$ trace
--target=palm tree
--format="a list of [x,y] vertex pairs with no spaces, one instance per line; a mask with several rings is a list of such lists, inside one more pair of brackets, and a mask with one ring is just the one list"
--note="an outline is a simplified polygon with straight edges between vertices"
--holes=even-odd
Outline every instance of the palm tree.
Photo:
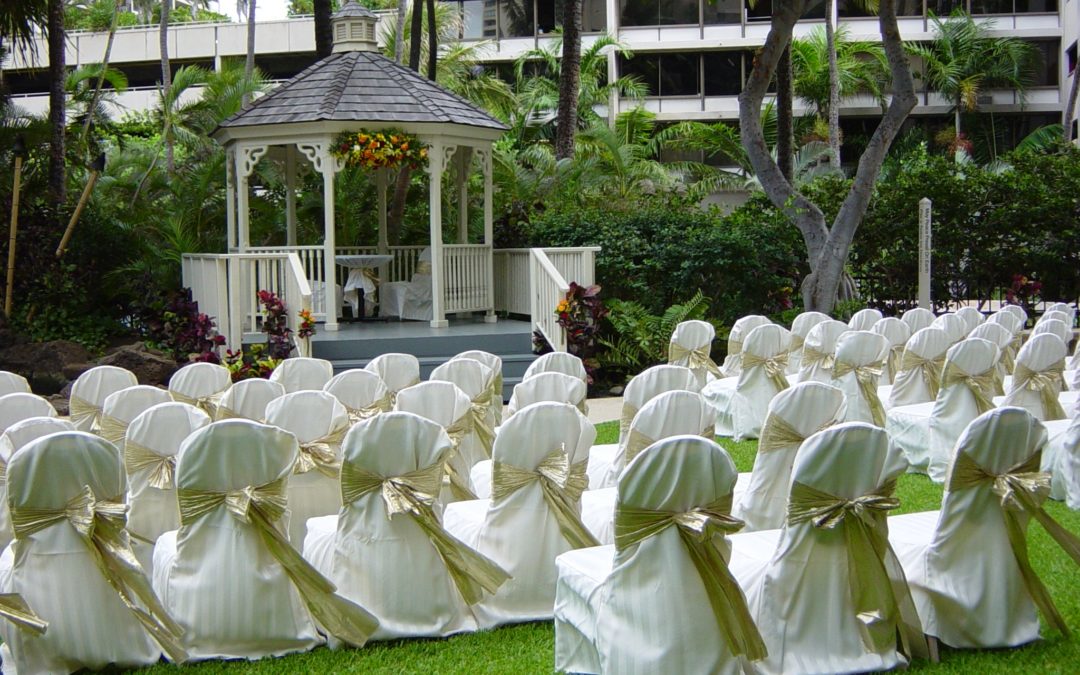
[[[127,90],[128,80],[124,73],[103,64],[92,64],[74,70],[67,75],[65,87],[70,97],[68,104],[74,122],[80,124],[84,130],[92,126],[99,127],[110,123],[108,104],[115,104],[116,94]],[[102,82],[107,82],[110,88],[108,92],[103,91]]]
[[66,115],[65,68],[66,36],[64,25],[64,0],[48,0],[47,38],[48,46],[50,86],[49,101],[49,121],[51,131],[49,176],[48,185],[53,203],[62,204],[66,201],[65,137],[66,131]]
[[[172,80],[168,48],[168,26],[172,0],[162,0],[161,6],[159,32],[159,42],[162,78],[161,85],[161,97],[163,101],[169,98]],[[166,138],[166,168],[170,175],[174,169],[174,148],[163,128],[163,138]]]
[[922,76],[928,87],[946,97],[953,103],[955,132],[958,138],[961,133],[961,114],[978,111],[980,94],[988,88],[1003,87],[1015,90],[1023,103],[1026,97],[1026,90],[1032,80],[1037,51],[1027,42],[1015,37],[993,37],[988,34],[995,24],[989,20],[976,22],[967,14],[957,9],[945,22],[931,14],[935,35],[934,42],[908,45],[908,52],[923,60]]
[[581,171],[581,175],[593,178],[592,187],[609,195],[624,200],[632,199],[645,191],[672,190],[679,182],[679,174],[656,159],[656,145],[652,142],[655,129],[655,115],[640,106],[618,115],[614,128],[603,122],[596,123],[580,132],[576,157],[580,157],[589,169]]
[[[247,14],[247,39],[245,63],[245,77],[250,79],[254,76],[255,62],[256,22],[255,24],[257,3],[256,0],[237,0],[237,10],[239,15]],[[243,101],[245,106],[250,102],[248,98]],[[316,26],[316,33],[318,30],[318,26]]]
[[[98,79],[88,109],[93,110],[97,108],[98,101],[109,70],[108,66],[121,11],[124,0],[115,0],[112,9],[109,30]],[[85,147],[87,142],[93,116],[86,115],[80,136],[80,146]]]
[[562,54],[559,73],[559,90],[556,120],[555,154],[560,159],[572,157],[574,152],[574,138],[577,125],[577,116],[579,85],[581,62],[581,34],[582,4],[581,0],[565,0],[564,5],[562,44]]
[[333,39],[331,22],[332,12],[332,0],[314,0],[313,5],[316,52],[317,58],[322,59],[331,54]]

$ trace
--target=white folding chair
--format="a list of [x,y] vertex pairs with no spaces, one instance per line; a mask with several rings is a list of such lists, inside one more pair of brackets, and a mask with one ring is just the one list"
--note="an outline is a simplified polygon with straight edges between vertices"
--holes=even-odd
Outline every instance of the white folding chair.
[[31,417],[8,426],[0,435],[0,548],[6,546],[13,538],[7,495],[8,494],[6,477],[7,465],[15,452],[35,439],[54,433],[74,430],[74,426],[67,420],[55,417]]
[[985,322],[986,317],[976,308],[968,305],[958,308],[955,314],[965,322],[968,336],[978,326]]
[[[726,514],[736,476],[733,461],[717,443],[696,437],[677,436],[652,445],[627,467],[618,484],[620,536],[615,545],[569,551],[556,558],[558,577],[555,602],[555,666],[560,672],[646,674],[661,671],[673,673],[740,673],[753,671],[748,661],[764,656],[764,643],[748,612],[744,597],[727,569],[725,536],[741,525]],[[692,514],[712,536],[702,541],[697,528],[678,518],[680,514]]]
[[[906,343],[899,370],[894,382],[887,395],[887,410],[896,407],[931,402],[935,399],[940,388],[941,376],[947,351],[951,345],[951,340],[945,331],[935,327],[929,327],[917,331]],[[879,398],[884,393],[879,389]]]
[[1018,305],[1012,304],[1006,304],[1001,309],[1001,311],[1009,313],[1016,317],[1019,320],[1022,328],[1028,322],[1029,317],[1026,311]]
[[398,394],[395,411],[413,413],[438,424],[445,428],[454,446],[446,466],[448,482],[440,499],[444,503],[457,500],[474,500],[477,496],[475,490],[479,487],[488,484],[490,480],[474,483],[469,472],[486,463],[482,461],[475,466],[469,464],[468,458],[476,457],[483,453],[480,440],[473,424],[474,413],[472,404],[467,394],[450,381],[428,381],[406,388]]
[[288,531],[290,541],[299,549],[302,545],[306,523],[309,518],[337,513],[341,506],[340,496],[338,487],[342,441],[350,426],[348,414],[343,405],[334,397],[326,392],[306,390],[291,393],[274,400],[266,408],[266,422],[294,434],[301,445],[293,476],[289,481],[288,492],[291,514]]
[[1063,321],[1056,319],[1048,319],[1037,323],[1031,332],[1031,337],[1042,334],[1047,333],[1057,336],[1067,346],[1072,340],[1072,329]]
[[840,335],[849,331],[848,324],[830,319],[819,323],[812,328],[805,339],[798,378],[798,382],[816,381],[828,384],[832,382],[832,373],[836,343]]
[[350,369],[335,376],[325,385],[324,391],[334,396],[344,405],[352,423],[360,422],[392,409],[390,392],[380,377],[373,372],[361,369]]
[[787,359],[790,348],[790,333],[783,327],[771,323],[755,328],[746,335],[742,348],[741,359],[741,371],[734,388],[723,386],[720,380],[707,386],[701,391],[704,397],[716,411],[716,435],[732,437],[737,441],[758,437],[771,399],[790,385],[786,377]]
[[234,383],[224,394],[216,407],[215,420],[221,420],[237,418],[263,423],[266,415],[266,407],[272,401],[286,394],[284,386],[279,383],[259,378],[253,378]]
[[745,337],[756,327],[771,323],[767,317],[756,315],[748,315],[737,320],[730,331],[727,342],[727,355],[721,368],[724,377],[728,378],[737,377],[741,371],[741,351]]
[[935,318],[933,312],[928,309],[920,307],[916,307],[908,310],[903,313],[901,318],[909,327],[913,334],[925,328],[930,327]]
[[491,384],[494,374],[489,368],[478,361],[470,359],[462,359],[448,361],[431,371],[430,381],[444,381],[453,383],[470,398],[471,410],[471,422],[477,443],[466,444],[458,448],[458,453],[464,462],[464,466],[468,471],[478,462],[491,458],[491,451],[495,436],[495,407],[502,407],[501,394],[497,402],[494,398]]
[[495,443],[492,499],[451,503],[445,509],[444,524],[448,532],[504,569],[512,578],[500,587],[497,592],[474,605],[474,613],[481,628],[523,621],[547,620],[552,617],[556,575],[554,560],[560,554],[572,549],[598,545],[580,520],[580,495],[586,485],[584,469],[588,450],[596,436],[594,426],[573,406],[556,403],[540,403],[524,408],[505,422]]
[[178,402],[168,402],[153,406],[136,417],[127,428],[123,443],[118,445],[123,451],[128,482],[128,529],[132,537],[132,546],[137,558],[148,574],[152,572],[154,544],[159,536],[180,526],[175,485],[175,472],[176,456],[182,443],[191,433],[210,424],[212,420],[204,411],[189,404]]
[[99,426],[103,402],[111,394],[126,388],[138,385],[137,377],[128,370],[113,366],[97,366],[82,373],[73,383],[69,401],[71,421],[79,431],[93,431]]
[[301,391],[321,391],[326,384],[333,376],[333,367],[330,361],[322,359],[306,357],[285,358],[272,372],[269,379],[284,385],[287,394]]
[[585,403],[587,395],[587,387],[583,381],[578,378],[556,372],[539,373],[522,381],[515,386],[506,410],[507,417],[531,404],[546,401],[566,403],[573,405],[585,413]]
[[97,433],[107,440],[121,447],[129,424],[136,417],[149,408],[162,403],[170,402],[172,399],[168,391],[147,385],[136,385],[111,394],[104,400]]
[[670,338],[668,349],[668,364],[690,368],[698,379],[699,387],[703,387],[710,378],[719,378],[723,376],[718,366],[711,358],[712,343],[715,339],[715,328],[710,322],[697,320],[691,320],[678,323]]
[[387,353],[376,357],[367,364],[364,369],[374,373],[382,379],[390,393],[392,402],[396,400],[397,392],[421,382],[419,360],[411,354],[397,353]]
[[15,538],[0,557],[0,593],[18,593],[48,625],[44,635],[34,635],[5,623],[0,626],[5,670],[23,673],[65,673],[85,669],[99,670],[111,664],[128,668],[158,663],[163,647],[171,659],[179,661],[187,657],[180,643],[180,628],[164,610],[130,549],[124,516],[125,481],[120,452],[111,442],[85,432],[65,431],[38,438],[14,453],[8,466],[8,497]]
[[491,370],[492,374],[492,379],[491,383],[493,407],[495,414],[495,420],[496,426],[501,424],[503,415],[502,407],[504,400],[503,362],[500,356],[481,350],[467,350],[456,355],[450,360],[469,359],[479,362]]
[[439,637],[476,629],[476,623],[468,606],[506,581],[505,572],[445,532],[440,521],[437,502],[443,476],[442,464],[453,447],[442,426],[412,413],[392,412],[356,425],[345,439],[341,487],[344,506],[339,515],[310,519],[303,555],[338,587],[340,594],[373,612],[380,624],[372,638]]
[[831,319],[826,314],[814,311],[801,312],[792,322],[791,331],[791,345],[787,371],[789,375],[796,375],[800,370],[803,347],[807,336],[811,329],[818,324]]
[[[1003,355],[1013,342],[1013,335],[1001,324],[987,321],[979,325],[968,336],[985,339],[995,344]],[[1004,395],[1004,384],[1006,373],[1004,358],[998,361],[995,367],[995,394]]]
[[[1043,450],[1041,471],[1051,474],[1051,489],[1050,496],[1054,499],[1065,502],[1069,508],[1080,511],[1080,416],[1069,420],[1046,423],[1049,438]],[[1060,425],[1064,429],[1051,429]]]
[[1006,374],[1011,374],[1013,369],[1015,356],[1022,345],[1023,337],[1024,321],[1018,318],[1015,313],[1002,310],[988,317],[987,322],[1000,325],[1012,333],[1013,339],[1009,346],[1003,350],[1002,361]]
[[888,317],[880,320],[872,327],[871,331],[886,338],[889,344],[889,350],[888,357],[885,362],[885,369],[883,381],[887,381],[890,386],[894,382],[896,374],[900,371],[902,358],[906,343],[910,339],[912,332],[906,323],[894,317]]
[[1063,374],[1067,349],[1064,342],[1052,333],[1033,334],[1017,354],[1009,389],[1000,405],[1023,408],[1040,421],[1046,421],[1067,419],[1067,415],[1059,399],[1063,386]]
[[21,421],[35,417],[57,417],[57,412],[49,401],[35,394],[29,393],[12,393],[0,397],[0,432]]
[[931,325],[939,327],[947,333],[954,344],[962,340],[966,337],[968,332],[966,322],[960,317],[953,313],[946,313],[937,317]]
[[194,362],[181,368],[169,379],[168,388],[173,400],[194,405],[212,417],[216,416],[216,408],[222,397],[232,384],[231,374],[227,367],[216,364],[204,362]]
[[184,631],[183,639],[192,659],[229,658],[255,659],[309,650],[323,642],[316,625],[345,642],[360,646],[374,630],[378,622],[359,606],[333,593],[333,585],[306,562],[285,537],[283,520],[289,519],[287,485],[299,456],[296,436],[271,426],[237,419],[216,422],[191,434],[182,445],[177,459],[176,478],[181,524],[179,530],[167,532],[158,539],[154,557],[154,589]]
[[541,356],[531,363],[526,370],[523,380],[545,372],[557,372],[576,377],[588,385],[588,375],[583,363],[579,357],[565,352],[552,352]]
[[1059,320],[1071,328],[1074,317],[1073,313],[1065,311],[1053,309],[1047,309],[1036,321],[1036,326],[1044,321],[1053,320]]
[[882,314],[879,310],[871,308],[865,308],[854,313],[848,323],[849,329],[853,331],[870,331],[875,324],[883,318]]
[[889,342],[885,337],[868,331],[850,331],[838,337],[835,355],[832,384],[844,391],[846,402],[843,421],[859,421],[885,427],[885,409],[878,396],[878,386],[889,351]]
[[31,393],[31,388],[26,378],[18,374],[7,371],[0,370],[0,396],[6,395],[12,393]]

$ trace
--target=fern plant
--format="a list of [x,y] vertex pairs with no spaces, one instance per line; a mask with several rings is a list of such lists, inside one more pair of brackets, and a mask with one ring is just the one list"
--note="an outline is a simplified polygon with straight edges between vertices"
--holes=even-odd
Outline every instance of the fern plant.
[[671,305],[660,315],[651,314],[640,304],[634,301],[608,300],[609,312],[608,319],[615,334],[610,338],[602,338],[598,341],[606,350],[599,359],[604,367],[634,373],[653,365],[666,362],[669,343],[672,334],[679,323],[690,320],[706,320],[705,315],[709,308],[710,299],[699,291],[685,303]]

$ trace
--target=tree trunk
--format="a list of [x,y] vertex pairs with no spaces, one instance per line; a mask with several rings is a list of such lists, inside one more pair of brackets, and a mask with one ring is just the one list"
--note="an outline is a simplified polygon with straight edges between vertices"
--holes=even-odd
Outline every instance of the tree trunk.
[[803,282],[802,290],[805,309],[829,313],[833,309],[854,235],[866,211],[877,178],[889,148],[916,102],[913,80],[896,21],[896,0],[882,0],[879,4],[879,26],[892,77],[892,98],[887,110],[861,156],[852,185],[831,228],[827,226],[821,209],[796,190],[784,176],[768,151],[761,123],[761,105],[783,51],[790,43],[794,26],[805,9],[806,0],[797,0],[789,3],[775,3],[773,21],[765,43],[754,62],[753,69],[739,98],[741,131],[749,159],[769,200],[798,227],[806,245],[811,273]]
[[407,12],[408,0],[398,0],[397,11],[395,26],[395,41],[394,60],[398,63],[403,63],[404,53],[404,30]]
[[108,68],[121,8],[125,0],[116,0],[113,11],[102,62],[102,69],[95,86],[88,109],[88,114],[84,122],[80,137],[80,147],[85,148],[88,139],[93,113],[100,100],[101,92],[104,84],[106,72]]
[[564,4],[562,47],[562,54],[560,70],[555,150],[556,159],[573,158],[576,128],[578,123],[577,114],[581,59],[581,40],[582,6],[581,0],[566,0]]
[[62,206],[66,200],[65,135],[66,131],[66,94],[65,90],[66,68],[65,58],[66,38],[64,27],[64,0],[48,0],[48,21],[47,30],[50,84],[49,102],[50,150],[49,176],[48,183],[51,203]]
[[1072,124],[1076,114],[1078,99],[1078,95],[1080,95],[1080,66],[1073,71],[1073,80],[1063,117],[1063,139],[1066,143],[1071,142],[1072,138],[1071,133]]
[[[171,85],[171,68],[168,49],[168,27],[172,0],[163,0],[161,4],[161,15],[159,31],[159,40],[162,76],[162,96],[163,102],[167,99]],[[166,163],[167,174],[171,175],[174,170],[174,147],[167,120],[163,129],[165,145]],[[166,117],[170,113],[166,112]]]
[[[411,178],[412,172],[407,166],[403,166],[398,172],[395,182],[393,198],[387,220],[387,232],[390,245],[398,245],[400,241],[400,235]],[[409,68],[420,73],[420,65],[423,36],[423,0],[414,0],[412,7],[412,12],[410,30]]]
[[435,0],[427,0],[428,50],[427,78],[435,82],[437,71],[438,47],[438,31],[436,23],[435,4]]
[[410,30],[410,45],[408,67],[416,72],[420,72],[420,65],[422,46],[423,18],[423,4],[422,0],[413,0]]
[[785,47],[777,68],[777,96],[776,100],[777,120],[777,132],[776,153],[778,158],[780,172],[789,181],[794,180],[794,131],[792,58],[790,48]]
[[318,59],[324,58],[332,53],[333,36],[331,23],[332,11],[332,0],[314,0],[313,5],[316,54]]
[[834,19],[835,11],[835,0],[826,0],[826,34],[828,57],[829,83],[828,128],[830,164],[838,171],[841,167],[841,148],[839,122],[840,94],[840,89]]
[[[248,0],[247,31],[247,46],[245,62],[245,79],[250,82],[254,74],[255,62],[256,22],[256,12],[257,4],[256,0]],[[242,105],[246,106],[250,103],[251,99],[250,93],[245,93],[242,97]]]

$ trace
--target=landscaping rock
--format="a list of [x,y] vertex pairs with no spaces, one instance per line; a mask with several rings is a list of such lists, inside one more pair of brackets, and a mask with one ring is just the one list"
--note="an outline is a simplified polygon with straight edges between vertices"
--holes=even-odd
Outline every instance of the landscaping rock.
[[109,365],[124,368],[134,373],[140,384],[149,385],[166,385],[172,375],[178,368],[177,363],[169,356],[160,351],[149,349],[142,342],[118,347],[96,362],[96,365]]
[[64,372],[73,364],[84,364],[89,360],[90,356],[86,349],[77,343],[63,340],[36,343],[28,342],[11,345],[0,351],[0,368],[15,372],[27,378],[34,392],[47,396],[58,392],[71,378]]
[[70,414],[69,407],[69,399],[67,395],[55,394],[54,395],[47,397],[49,401],[56,410],[59,416],[67,416]]
[[620,385],[616,385],[609,390],[609,394],[612,396],[622,396],[624,391],[624,387]]

